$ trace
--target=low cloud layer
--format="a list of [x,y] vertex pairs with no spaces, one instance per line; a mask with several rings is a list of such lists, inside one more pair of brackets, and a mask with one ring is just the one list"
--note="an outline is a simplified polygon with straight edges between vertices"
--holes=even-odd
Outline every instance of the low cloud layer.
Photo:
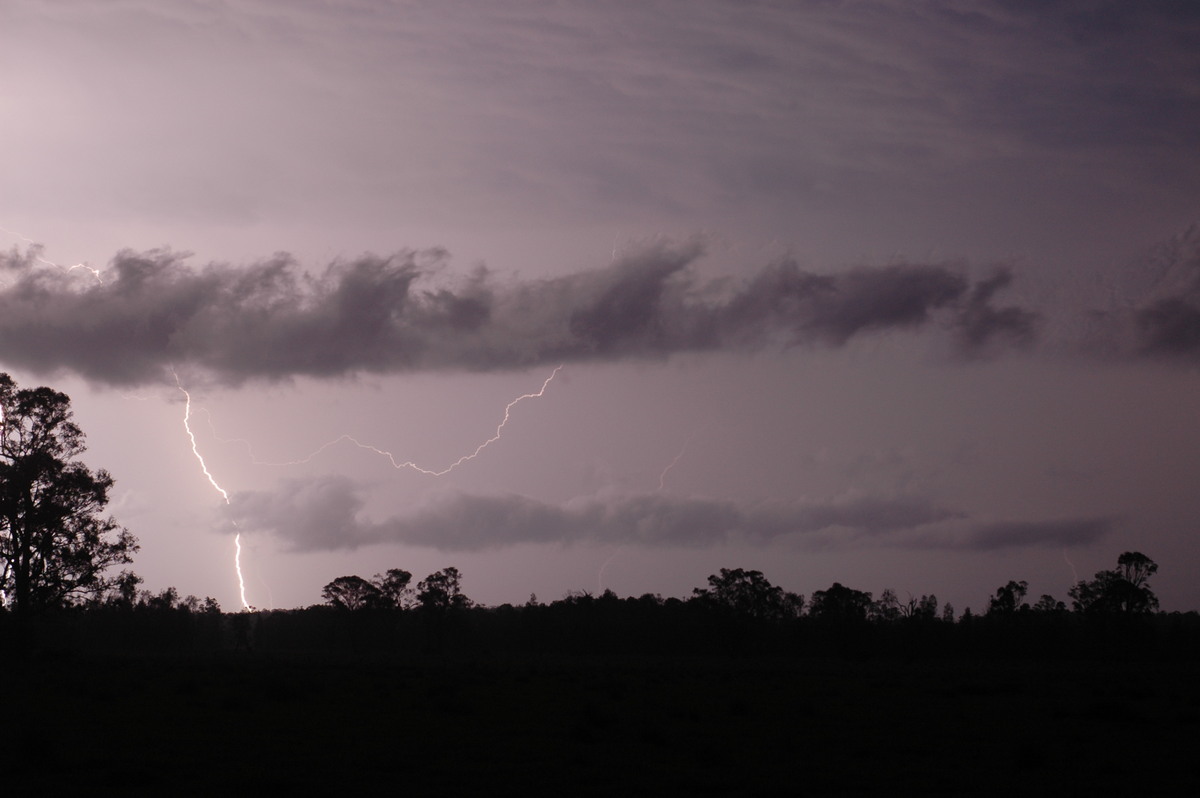
[[760,545],[783,539],[814,548],[865,543],[921,548],[991,550],[1011,547],[1091,544],[1109,531],[1109,522],[1102,519],[1074,519],[970,526],[965,514],[922,497],[862,497],[831,501],[766,503],[748,506],[726,500],[653,494],[597,494],[555,505],[517,494],[495,495],[445,494],[405,515],[376,521],[364,517],[365,497],[351,481],[338,475],[285,482],[276,492],[243,492],[234,496],[228,512],[241,529],[268,532],[299,550],[340,550],[380,543],[419,545],[446,551],[480,551],[521,544],[585,544],[696,547],[742,543]]
[[767,267],[742,284],[699,284],[690,267],[704,253],[701,243],[652,245],[601,269],[541,280],[504,280],[482,269],[457,278],[447,272],[448,254],[432,250],[336,262],[312,277],[286,254],[243,268],[215,265],[193,268],[183,255],[166,251],[122,252],[99,277],[87,271],[44,267],[27,253],[0,254],[0,362],[37,373],[73,372],[99,384],[128,385],[166,380],[172,366],[199,370],[226,384],[300,376],[335,377],[361,372],[390,373],[428,369],[497,370],[576,361],[661,357],[671,354],[805,344],[836,346],[868,333],[939,326],[967,356],[1034,340],[1037,317],[1023,308],[996,306],[994,297],[1012,278],[1003,269],[974,284],[955,267],[936,264],[900,264],[828,274],[808,273],[789,260]]
[[[185,255],[167,251],[121,252],[103,272],[46,265],[35,249],[0,252],[0,364],[40,374],[75,373],[97,384],[124,386],[170,381],[172,367],[228,385],[302,377],[333,378],[362,373],[388,374],[437,369],[485,372],[576,362],[658,358],[686,352],[747,351],[803,345],[837,347],[861,336],[896,331],[934,330],[966,359],[1037,345],[1044,317],[1001,297],[1016,281],[1012,272],[1001,266],[972,281],[958,265],[904,263],[827,273],[808,272],[789,259],[767,266],[745,280],[699,281],[693,267],[705,252],[700,241],[652,244],[598,269],[545,279],[511,280],[480,268],[466,275],[454,274],[445,250],[410,251],[335,262],[314,276],[285,254],[242,268],[216,264],[194,268]],[[1085,330],[1066,333],[1066,350],[1096,356],[1194,363],[1200,355],[1200,224],[1160,246],[1128,268],[1130,286],[1113,285],[1110,305],[1088,311],[1060,297],[1055,316],[1086,313]]]
[[1096,542],[1111,530],[1111,521],[1103,518],[1082,518],[1029,522],[1008,522],[989,524],[976,528],[968,539],[971,548],[986,551],[1014,547],[1036,546],[1049,547],[1084,545]]

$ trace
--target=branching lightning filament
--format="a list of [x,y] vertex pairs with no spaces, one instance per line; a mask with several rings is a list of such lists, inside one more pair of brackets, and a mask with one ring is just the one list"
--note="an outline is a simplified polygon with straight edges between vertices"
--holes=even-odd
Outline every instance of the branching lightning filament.
[[51,266],[69,272],[79,269],[83,269],[91,273],[98,283],[104,283],[100,270],[82,262],[69,266],[65,266],[42,257],[38,252],[40,247],[34,240],[18,232],[0,226],[0,232],[6,233],[22,240],[30,245],[30,250],[35,260],[44,265]]
[[[307,464],[328,449],[342,442],[347,442],[386,458],[394,469],[410,469],[429,476],[440,477],[449,473],[461,465],[476,458],[489,446],[501,438],[504,428],[509,422],[512,409],[521,402],[527,399],[541,398],[554,378],[563,367],[559,364],[545,380],[538,391],[521,395],[511,401],[506,405],[502,419],[497,426],[494,434],[475,448],[472,452],[461,457],[442,469],[431,469],[425,468],[410,460],[401,462],[390,452],[360,441],[351,435],[345,434],[327,442],[305,457],[300,459],[282,462],[263,461],[256,458],[250,446],[250,442],[244,439],[223,439],[228,443],[240,443],[246,446],[251,460],[255,465],[278,466],[290,466]],[[210,483],[213,478],[209,475]]]
[[[509,421],[513,408],[528,398],[540,398],[546,394],[546,390],[563,366],[557,366],[535,392],[520,395],[504,406],[504,417],[496,427],[496,432],[472,451],[442,469],[423,468],[411,461],[399,462],[391,452],[363,443],[348,434],[331,440],[303,459],[282,463],[268,463],[257,460],[250,451],[251,461],[262,466],[295,466],[309,462],[327,449],[345,440],[387,458],[395,469],[412,468],[416,472],[433,476],[443,476],[464,463],[471,461],[499,439]],[[192,395],[187,392],[177,373],[171,370],[175,377],[175,384],[184,397],[184,429],[192,445],[192,452],[200,466],[205,478],[227,505],[230,504],[229,494],[215,478],[200,451],[192,425]],[[234,568],[238,574],[238,587],[242,607],[250,610],[250,603],[246,599],[246,581],[241,569],[241,529],[234,537]],[[238,443],[244,443],[250,450],[250,442],[238,438]],[[239,525],[235,520],[234,527]]]

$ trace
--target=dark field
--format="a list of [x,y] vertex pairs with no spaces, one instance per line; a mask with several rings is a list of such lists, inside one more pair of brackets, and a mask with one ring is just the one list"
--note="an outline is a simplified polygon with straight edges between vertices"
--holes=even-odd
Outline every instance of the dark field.
[[222,651],[203,654],[42,654],[5,666],[3,794],[304,794],[387,790],[387,794],[674,795],[1004,794],[1009,795],[1200,795],[1200,685],[1193,662],[899,660],[870,658],[501,656],[489,658]]

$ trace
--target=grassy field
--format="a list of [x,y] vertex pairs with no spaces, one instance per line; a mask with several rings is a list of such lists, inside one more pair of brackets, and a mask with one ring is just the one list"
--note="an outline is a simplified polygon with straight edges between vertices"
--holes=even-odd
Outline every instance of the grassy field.
[[1200,682],[1191,663],[1005,662],[734,658],[550,658],[458,659],[227,652],[205,655],[57,655],[7,665],[4,672],[7,735],[2,754],[4,795],[76,793],[83,789],[139,795],[387,790],[389,794],[659,795],[1030,794],[1200,795]]

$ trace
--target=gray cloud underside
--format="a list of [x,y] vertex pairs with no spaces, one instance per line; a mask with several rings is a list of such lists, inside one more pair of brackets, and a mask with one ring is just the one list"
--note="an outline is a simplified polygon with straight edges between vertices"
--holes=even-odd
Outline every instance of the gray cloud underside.
[[[243,492],[233,496],[228,515],[243,529],[269,532],[299,550],[351,549],[377,543],[400,543],[453,551],[477,551],[521,544],[616,544],[673,547],[704,547],[733,543],[765,544],[780,538],[819,548],[865,542],[913,547],[988,550],[1020,546],[1090,544],[1109,530],[1108,520],[1092,519],[995,524],[960,530],[966,515],[921,497],[868,497],[822,502],[776,502],[748,506],[725,500],[657,494],[603,494],[581,497],[556,505],[519,495],[446,494],[406,515],[375,522],[363,517],[364,499],[358,487],[342,476],[286,481],[276,492]],[[954,529],[937,529],[944,522],[954,522]]]
[[982,550],[992,550],[1012,547],[1035,546],[1050,547],[1084,545],[1095,542],[1111,530],[1111,520],[1102,518],[1082,518],[1032,522],[1007,522],[984,525],[974,529],[967,542],[971,548]]
[[669,354],[803,344],[838,346],[863,333],[926,327],[936,318],[965,354],[1032,342],[1038,317],[1027,309],[994,306],[994,295],[1011,277],[1004,269],[973,285],[958,269],[946,265],[900,264],[828,274],[811,273],[786,260],[763,269],[743,284],[698,284],[689,267],[704,253],[698,242],[649,246],[601,269],[541,280],[503,280],[481,268],[464,277],[447,276],[444,250],[408,251],[388,257],[368,256],[332,264],[319,276],[309,276],[286,254],[239,270],[221,264],[192,269],[184,256],[167,251],[121,252],[98,281],[89,272],[38,267],[30,253],[0,254],[0,362],[42,373],[72,371],[96,383],[126,385],[165,380],[171,366],[199,368],[227,384],[296,376],[333,377],[359,372],[390,373],[424,369],[498,370],[564,362],[665,356]]

